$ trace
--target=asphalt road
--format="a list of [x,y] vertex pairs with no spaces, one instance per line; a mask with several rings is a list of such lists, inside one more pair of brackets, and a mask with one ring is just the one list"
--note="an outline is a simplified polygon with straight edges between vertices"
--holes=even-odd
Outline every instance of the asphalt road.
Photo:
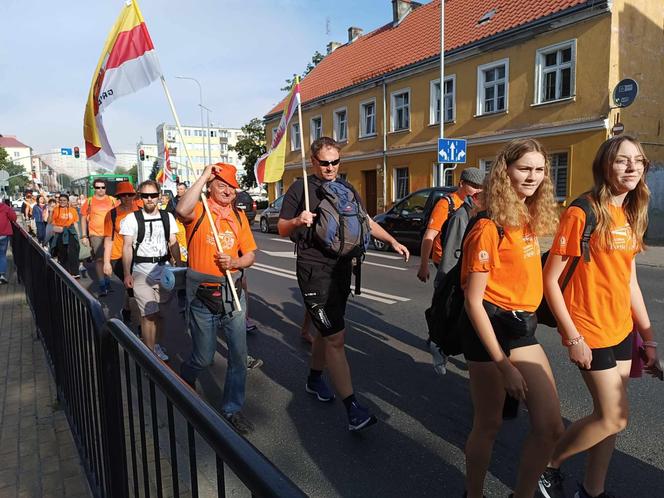
[[[311,497],[384,497],[461,496],[463,489],[464,455],[462,450],[473,419],[466,373],[462,360],[453,359],[446,377],[435,375],[425,343],[426,331],[423,312],[429,303],[433,285],[420,283],[416,276],[419,257],[405,264],[395,254],[370,251],[363,267],[363,295],[350,297],[347,312],[347,352],[357,396],[379,417],[379,424],[360,434],[348,434],[342,401],[323,405],[304,392],[304,384],[308,368],[309,346],[299,339],[299,326],[303,313],[295,276],[295,262],[292,243],[275,235],[255,233],[259,249],[255,266],[248,272],[251,316],[259,325],[259,331],[249,336],[249,353],[266,361],[262,369],[249,372],[245,413],[257,427],[248,439]],[[631,423],[619,437],[606,488],[620,497],[664,495],[664,383],[646,377],[632,381],[630,388]],[[537,334],[551,361],[561,399],[562,415],[567,422],[580,418],[590,410],[590,399],[576,367],[570,363],[555,331],[542,325]],[[494,456],[486,484],[486,496],[506,496],[514,483],[521,441],[528,430],[527,413],[522,409],[518,420],[505,423],[494,448]],[[664,320],[664,268],[638,266],[639,277],[656,333],[661,337]],[[215,365],[201,379],[206,401],[219,409],[225,369],[225,348],[220,339]],[[189,355],[190,343],[181,321],[170,319],[166,338],[162,342],[168,347],[173,368],[178,369],[180,361]],[[582,479],[583,457],[576,457],[565,464],[571,497],[575,481]],[[104,300],[112,312],[116,308],[119,291]]]

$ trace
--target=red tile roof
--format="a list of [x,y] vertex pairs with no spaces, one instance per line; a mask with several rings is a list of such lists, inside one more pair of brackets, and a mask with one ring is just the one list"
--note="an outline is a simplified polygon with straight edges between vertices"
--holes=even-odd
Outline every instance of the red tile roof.
[[[429,3],[416,8],[395,27],[391,22],[338,48],[322,60],[301,82],[301,98],[304,103],[418,62],[440,55],[440,0],[434,0]],[[550,15],[589,2],[589,0],[447,0],[445,4],[445,36],[447,52]],[[478,25],[479,19],[493,9],[496,13],[489,21]],[[283,100],[267,114],[281,112],[283,105]]]
[[30,147],[26,145],[17,140],[16,137],[12,136],[0,136],[0,147],[4,148],[11,147],[17,147],[28,148]]

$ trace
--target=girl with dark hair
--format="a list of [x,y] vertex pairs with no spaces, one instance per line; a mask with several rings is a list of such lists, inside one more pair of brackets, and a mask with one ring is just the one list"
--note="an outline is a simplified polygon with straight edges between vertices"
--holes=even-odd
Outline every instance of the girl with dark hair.
[[585,195],[589,201],[597,221],[596,227],[590,238],[590,261],[581,259],[563,293],[558,282],[561,275],[581,252],[580,242],[586,220],[585,212],[577,207],[569,207],[563,215],[544,272],[545,294],[550,308],[556,318],[563,343],[568,349],[570,360],[577,365],[593,400],[593,412],[569,426],[556,446],[551,462],[539,482],[540,491],[548,498],[564,497],[563,478],[559,468],[564,461],[577,453],[588,451],[585,477],[575,496],[579,498],[608,497],[603,489],[617,434],[627,426],[628,406],[626,388],[631,366],[633,329],[643,338],[648,368],[657,360],[657,343],[653,341],[653,332],[636,275],[635,255],[644,249],[643,237],[648,223],[649,190],[644,180],[649,164],[639,141],[625,134],[605,141],[600,147],[592,165],[594,185]]

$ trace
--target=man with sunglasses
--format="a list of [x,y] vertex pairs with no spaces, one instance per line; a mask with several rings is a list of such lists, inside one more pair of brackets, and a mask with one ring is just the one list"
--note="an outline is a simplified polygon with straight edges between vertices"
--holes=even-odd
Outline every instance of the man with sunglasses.
[[117,200],[106,193],[106,183],[102,178],[93,180],[94,195],[85,200],[80,208],[81,234],[82,232],[81,242],[90,248],[92,257],[95,262],[96,273],[99,287],[99,297],[106,296],[110,289],[110,280],[103,275],[104,237],[104,222],[106,214],[118,204]]
[[144,206],[127,215],[120,224],[120,234],[123,238],[122,258],[125,288],[132,290],[141,315],[141,334],[144,344],[165,362],[169,359],[163,347],[157,343],[161,332],[160,309],[167,305],[171,297],[171,293],[160,286],[161,278],[166,265],[170,260],[179,265],[180,259],[179,247],[176,237],[178,228],[172,214],[157,208],[160,194],[158,184],[151,179],[139,184],[139,194]]
[[[314,335],[309,375],[305,387],[306,392],[313,395],[321,402],[332,402],[335,396],[322,377],[323,370],[327,367],[336,390],[342,399],[347,412],[350,431],[357,431],[373,425],[377,420],[366,408],[359,404],[354,395],[350,371],[345,352],[345,309],[350,290],[352,258],[331,256],[326,247],[320,247],[308,237],[308,227],[313,226],[319,201],[318,190],[325,182],[342,181],[344,186],[353,191],[356,201],[361,202],[358,194],[350,184],[337,179],[340,162],[340,145],[330,137],[321,137],[312,143],[310,152],[314,175],[308,175],[310,211],[304,209],[304,180],[298,180],[291,185],[284,198],[278,224],[279,235],[296,239],[297,249],[296,273],[305,306],[318,333]],[[407,261],[410,253],[373,220],[369,220],[371,235],[387,243]]]
[[[104,222],[104,240],[103,263],[103,272],[106,277],[110,278],[114,273],[124,285],[124,271],[122,259],[123,243],[123,237],[120,233],[121,222],[130,214],[140,208],[135,198],[136,193],[132,184],[128,181],[118,182],[116,189],[116,194],[120,200],[120,204],[112,209],[106,214]],[[129,298],[133,297],[133,289],[127,289],[121,313],[122,319],[126,324],[130,324],[130,317]]]

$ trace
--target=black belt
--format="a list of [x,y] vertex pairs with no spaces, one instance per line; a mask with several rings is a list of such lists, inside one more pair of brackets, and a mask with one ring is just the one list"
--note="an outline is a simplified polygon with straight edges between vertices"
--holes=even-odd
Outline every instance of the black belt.
[[167,255],[162,256],[152,257],[134,256],[133,261],[134,264],[145,263],[163,263],[167,262],[171,258]]

